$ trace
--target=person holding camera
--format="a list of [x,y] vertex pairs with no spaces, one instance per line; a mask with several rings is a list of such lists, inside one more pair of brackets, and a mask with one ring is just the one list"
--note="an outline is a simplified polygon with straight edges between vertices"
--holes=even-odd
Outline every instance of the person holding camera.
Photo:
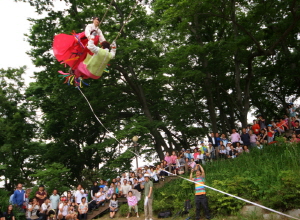
[[190,180],[196,182],[195,185],[195,197],[196,215],[196,220],[199,220],[200,218],[200,204],[204,208],[206,219],[210,219],[211,218],[209,209],[208,202],[206,195],[205,186],[204,188],[205,182],[205,173],[203,167],[200,165],[198,165],[200,169],[196,171],[196,176],[194,179],[193,176],[194,169],[191,170],[190,176]]

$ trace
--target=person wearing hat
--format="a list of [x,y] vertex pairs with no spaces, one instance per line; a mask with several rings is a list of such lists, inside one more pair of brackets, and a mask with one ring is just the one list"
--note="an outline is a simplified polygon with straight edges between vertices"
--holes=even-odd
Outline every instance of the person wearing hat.
[[39,188],[39,189],[36,193],[35,195],[37,200],[39,204],[39,206],[43,206],[42,205],[47,197],[47,192],[45,190],[44,185],[40,185]]
[[200,206],[202,206],[204,208],[206,219],[210,219],[211,218],[209,209],[208,202],[206,195],[205,187],[202,185],[205,185],[205,173],[203,167],[200,165],[198,165],[200,169],[201,170],[196,170],[196,176],[194,179],[193,176],[194,169],[191,170],[190,176],[190,180],[194,181],[195,183],[195,197],[196,215],[196,220],[200,220]]
[[[140,188],[144,189],[145,200],[144,206],[145,220],[152,220],[152,211],[153,193],[153,183],[150,179],[150,175],[146,173],[144,176],[145,180],[145,184],[140,186],[142,187]],[[146,203],[146,196],[148,201]]]

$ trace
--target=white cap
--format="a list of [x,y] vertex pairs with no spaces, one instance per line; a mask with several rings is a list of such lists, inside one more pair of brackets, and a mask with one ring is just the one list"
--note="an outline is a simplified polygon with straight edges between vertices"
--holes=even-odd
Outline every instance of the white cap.
[[151,176],[147,173],[143,175],[145,176],[143,177],[149,177]]

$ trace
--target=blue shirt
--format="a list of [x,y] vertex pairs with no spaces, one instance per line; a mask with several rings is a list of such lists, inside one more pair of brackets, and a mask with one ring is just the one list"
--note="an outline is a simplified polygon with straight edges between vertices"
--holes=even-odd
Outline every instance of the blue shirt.
[[15,190],[13,196],[14,194],[13,199],[13,204],[21,206],[25,200],[25,191],[23,190]]

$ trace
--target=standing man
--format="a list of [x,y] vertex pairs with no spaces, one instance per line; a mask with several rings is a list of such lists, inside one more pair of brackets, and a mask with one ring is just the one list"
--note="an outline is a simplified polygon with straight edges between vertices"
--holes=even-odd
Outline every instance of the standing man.
[[45,190],[44,185],[40,185],[39,188],[39,189],[36,193],[35,195],[38,202],[41,207],[42,205],[45,201],[47,197],[47,192]]
[[190,175],[190,180],[191,180],[198,183],[196,184],[195,185],[195,197],[196,215],[196,220],[200,220],[200,203],[203,207],[205,212],[206,219],[210,219],[211,218],[208,205],[208,201],[206,195],[205,187],[203,186],[205,183],[205,173],[203,168],[200,164],[200,170],[197,170],[196,173],[196,178],[193,178],[193,172],[194,170],[192,168]]
[[232,129],[232,133],[230,137],[231,139],[232,144],[234,147],[235,149],[236,147],[236,143],[240,141],[240,136],[236,131],[236,129]]
[[18,183],[18,184],[15,191],[14,190],[13,199],[13,204],[18,206],[22,209],[23,208],[23,204],[25,201],[25,192],[22,188],[22,184],[20,183]]
[[217,147],[218,146],[217,143],[215,136],[213,132],[211,132],[211,135],[208,139],[209,142],[211,142],[213,147]]
[[83,196],[84,198],[84,191],[81,184],[80,183],[77,187],[77,191],[75,193],[75,202],[79,205],[82,201]]
[[54,188],[53,193],[50,197],[51,205],[52,209],[54,209],[57,214],[58,212],[58,207],[60,199],[60,197],[57,193],[59,192],[55,189]]
[[146,173],[144,176],[145,180],[145,184],[141,186],[142,190],[144,188],[145,197],[145,201],[148,200],[148,201],[144,203],[145,220],[152,220],[152,211],[153,193],[153,183],[154,182],[150,181],[150,174]]

